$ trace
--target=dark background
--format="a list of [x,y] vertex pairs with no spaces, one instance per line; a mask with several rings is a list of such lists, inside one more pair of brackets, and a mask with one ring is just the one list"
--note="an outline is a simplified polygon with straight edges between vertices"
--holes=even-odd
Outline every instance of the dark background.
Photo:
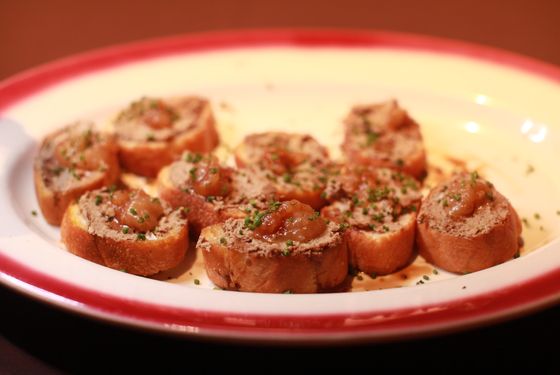
[[[232,372],[234,368],[260,373],[299,372],[305,369],[317,370],[334,369],[350,371],[360,366],[369,373],[396,371],[407,369],[432,373],[500,368],[557,373],[557,341],[560,336],[560,307],[554,307],[500,324],[437,337],[385,344],[321,348],[314,347],[292,348],[191,341],[131,330],[83,318],[31,300],[0,286],[0,374],[50,374],[62,372],[83,373],[127,372],[188,373],[197,368],[200,373]],[[330,27],[392,30],[432,35],[475,42],[509,50],[560,65],[560,1],[550,0],[471,1],[417,0],[368,1],[362,0],[259,1],[255,0],[221,1],[216,0],[192,1],[103,0],[95,1],[45,0],[0,0],[0,80],[33,66],[75,53],[119,43],[167,35],[214,30],[267,27]]]

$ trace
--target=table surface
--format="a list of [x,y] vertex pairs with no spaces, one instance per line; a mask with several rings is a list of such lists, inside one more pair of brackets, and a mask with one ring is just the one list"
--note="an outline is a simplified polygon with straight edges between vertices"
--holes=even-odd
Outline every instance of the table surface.
[[[199,3],[176,1],[121,0],[86,2],[63,0],[1,0],[0,5],[0,44],[3,52],[0,61],[0,80],[33,66],[72,54],[114,44],[168,35],[214,30],[265,27],[325,27],[391,30],[447,37],[498,47],[536,58],[560,66],[560,23],[560,2],[548,0],[472,1],[428,1],[406,0],[378,1],[353,0],[319,1],[289,0],[274,2],[244,0],[232,1],[207,0]],[[306,367],[347,369],[362,367],[375,371],[386,368],[395,370],[409,368],[432,370],[486,369],[490,366],[541,369],[555,362],[557,349],[551,343],[560,335],[560,307],[553,307],[507,322],[464,332],[411,341],[384,344],[321,348],[313,347],[302,348],[254,346],[193,341],[131,330],[83,318],[32,300],[0,286],[0,373],[25,373],[54,374],[64,372],[97,372],[115,369],[153,371],[188,371],[196,363],[206,372],[237,367],[252,369],[289,369]],[[209,355],[216,360],[202,360]]]

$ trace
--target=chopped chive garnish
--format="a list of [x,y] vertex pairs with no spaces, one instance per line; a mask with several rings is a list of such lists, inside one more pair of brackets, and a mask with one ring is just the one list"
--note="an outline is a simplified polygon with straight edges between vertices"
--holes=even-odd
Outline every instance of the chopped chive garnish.
[[194,279],[194,284],[196,285],[200,285],[200,280],[198,279]]
[[475,171],[471,173],[470,176],[471,181],[471,185],[475,185],[476,184],[476,180],[477,180],[479,176],[477,171]]
[[100,195],[96,195],[95,200],[95,205],[98,206],[102,203],[102,197]]
[[135,216],[138,214],[135,208],[133,207],[132,207],[129,209],[129,213]]
[[137,236],[137,240],[141,240],[142,241],[146,240],[146,238],[145,234],[141,233],[138,233]]
[[122,231],[123,234],[128,234],[129,232],[129,227],[127,226],[123,226]]

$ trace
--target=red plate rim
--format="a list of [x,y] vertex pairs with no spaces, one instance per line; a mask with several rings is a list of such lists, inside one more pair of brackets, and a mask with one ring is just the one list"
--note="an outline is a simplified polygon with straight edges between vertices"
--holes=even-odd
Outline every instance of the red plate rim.
[[[234,314],[225,312],[211,312],[166,306],[113,296],[71,284],[31,268],[0,253],[0,281],[31,296],[95,317],[160,331],[198,336],[275,341],[344,341],[360,339],[375,340],[407,337],[457,329],[514,316],[557,301],[560,296],[560,268],[508,288],[454,300],[448,303],[410,308],[359,313],[348,315],[339,314],[309,315]],[[472,58],[512,68],[560,83],[560,68],[537,60],[494,48],[464,42],[410,34],[377,31],[318,29],[277,29],[265,30],[255,29],[182,35],[113,47],[73,56],[26,71],[0,83],[0,114],[12,105],[50,86],[79,75],[130,62],[171,55],[237,48],[252,48],[282,45],[308,48],[334,46],[349,48],[382,48],[423,51]],[[353,323],[348,325],[348,318],[352,318]]]

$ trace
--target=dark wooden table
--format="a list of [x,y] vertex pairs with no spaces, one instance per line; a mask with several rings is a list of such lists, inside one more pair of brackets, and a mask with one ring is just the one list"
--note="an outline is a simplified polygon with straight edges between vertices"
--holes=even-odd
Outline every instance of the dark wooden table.
[[[200,2],[172,0],[160,1],[101,0],[88,2],[64,0],[0,0],[0,79],[36,65],[67,55],[113,44],[167,35],[211,30],[267,27],[332,27],[394,30],[453,38],[499,47],[546,61],[560,66],[560,2],[551,0],[467,1],[444,1],[394,0],[388,1],[340,0],[228,1],[208,0]],[[558,372],[556,341],[560,335],[560,307],[554,307],[503,323],[458,333],[412,341],[384,344],[321,348],[282,348],[192,341],[132,330],[84,318],[32,300],[0,286],[0,373],[35,374],[67,372],[92,373],[123,371],[187,373],[199,366],[204,373],[243,367],[253,372],[292,371],[306,367],[318,369],[362,367],[371,373],[389,370],[411,369],[435,372],[509,367],[519,369],[543,370],[551,364],[550,372]]]

